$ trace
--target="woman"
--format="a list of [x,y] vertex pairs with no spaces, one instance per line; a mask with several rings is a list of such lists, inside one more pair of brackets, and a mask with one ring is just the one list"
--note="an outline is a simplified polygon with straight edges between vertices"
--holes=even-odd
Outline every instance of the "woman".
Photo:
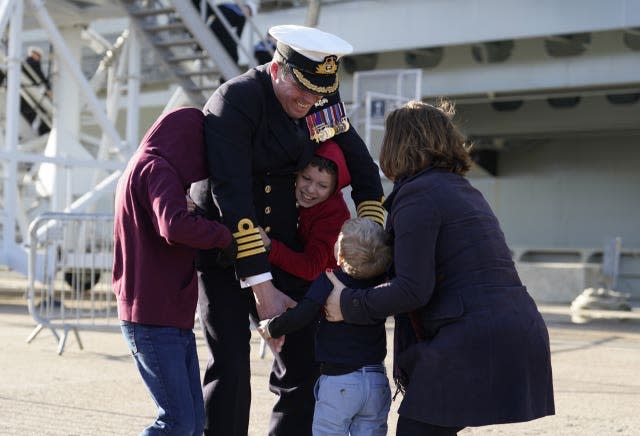
[[548,332],[535,304],[520,281],[497,219],[481,194],[463,177],[472,165],[464,137],[452,123],[453,107],[445,101],[437,107],[418,102],[411,102],[389,114],[380,157],[381,170],[394,182],[394,189],[384,205],[388,210],[387,229],[394,239],[394,277],[387,283],[370,289],[349,289],[333,278],[335,287],[327,303],[327,316],[330,321],[345,321],[357,324],[367,324],[395,313],[394,379],[405,396],[399,408],[397,435],[453,435],[465,427],[525,421],[554,414],[554,405]]

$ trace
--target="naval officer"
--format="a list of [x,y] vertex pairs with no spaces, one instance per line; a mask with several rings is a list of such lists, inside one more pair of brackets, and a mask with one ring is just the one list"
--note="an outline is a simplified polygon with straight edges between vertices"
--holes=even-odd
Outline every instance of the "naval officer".
[[[338,95],[340,58],[352,52],[352,46],[337,36],[313,28],[286,25],[270,28],[269,33],[277,41],[273,60],[228,81],[213,94],[204,107],[207,156],[210,178],[192,186],[191,196],[210,218],[220,220],[230,228],[238,246],[231,263],[224,260],[227,254],[214,251],[201,252],[198,263],[199,297],[202,324],[210,354],[203,382],[206,412],[205,434],[221,436],[246,435],[248,430],[250,391],[249,345],[250,333],[247,315],[252,312],[262,319],[271,318],[294,306],[307,289],[308,283],[270,265],[258,228],[262,227],[268,235],[295,249],[303,249],[296,239],[297,213],[294,192],[294,173],[306,166],[319,142],[332,137],[342,147],[352,178],[352,194],[358,213],[382,224],[384,217],[381,202],[383,194],[378,168],[362,140],[350,125]],[[319,371],[314,359],[314,327],[287,336],[281,352],[275,360],[270,379],[270,390],[279,396],[271,416],[270,435],[310,436],[314,404],[313,387]]]

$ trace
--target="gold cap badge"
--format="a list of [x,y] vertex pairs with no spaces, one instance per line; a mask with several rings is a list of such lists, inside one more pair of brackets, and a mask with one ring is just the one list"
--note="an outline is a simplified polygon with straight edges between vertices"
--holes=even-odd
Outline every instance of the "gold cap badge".
[[335,74],[338,68],[337,63],[337,57],[332,55],[325,58],[323,63],[318,65],[315,72],[318,74]]

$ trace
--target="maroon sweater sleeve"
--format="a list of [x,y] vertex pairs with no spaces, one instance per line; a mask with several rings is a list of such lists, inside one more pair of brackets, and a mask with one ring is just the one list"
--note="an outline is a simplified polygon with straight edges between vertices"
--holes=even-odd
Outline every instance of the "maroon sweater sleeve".
[[188,212],[186,204],[186,191],[181,189],[180,181],[169,166],[156,161],[145,169],[144,175],[147,179],[147,184],[142,184],[146,189],[146,193],[150,216],[157,233],[169,244],[179,244],[198,249],[223,248],[228,246],[231,242],[231,235],[228,229],[222,224]]

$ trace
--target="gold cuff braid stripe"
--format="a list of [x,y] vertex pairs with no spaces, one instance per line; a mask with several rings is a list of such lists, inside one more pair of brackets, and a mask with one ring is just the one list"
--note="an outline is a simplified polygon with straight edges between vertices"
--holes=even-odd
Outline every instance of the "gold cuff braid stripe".
[[241,244],[249,243],[255,241],[261,241],[261,237],[260,237],[259,233],[256,232],[255,234],[247,236],[236,237],[236,241],[238,245],[243,245]]
[[238,248],[238,253],[239,253],[255,248],[264,248],[263,242],[257,230],[256,230],[254,234],[247,235],[246,232],[242,233],[239,232],[234,234]]
[[363,207],[358,207],[357,210],[358,214],[361,214],[366,212],[379,214],[384,216],[385,212],[383,208],[380,206],[365,206]]
[[382,207],[382,203],[381,201],[373,200],[367,200],[360,202],[358,205],[358,210],[360,207],[367,206],[371,206]]
[[357,211],[358,215],[363,215],[365,214],[370,215],[374,215],[378,216],[383,217],[385,216],[385,212],[382,210],[378,208],[362,208]]
[[358,214],[360,214],[365,211],[377,211],[377,213],[384,215],[384,208],[383,208],[381,203],[376,201],[366,201],[359,204],[358,203],[357,210]]
[[260,247],[264,247],[262,240],[261,240],[251,243],[245,243],[241,245],[238,245],[238,251],[241,252],[251,249]]
[[258,228],[254,227],[253,222],[248,218],[244,218],[239,220],[237,225],[238,231],[232,234],[238,245],[238,252],[236,256],[236,259],[247,257],[257,254],[266,253]]
[[243,258],[262,253],[266,253],[266,249],[264,247],[260,247],[252,250],[246,251],[238,252],[236,258],[239,259]]
[[363,217],[369,218],[382,225],[384,224],[384,220],[385,212],[380,201],[374,201],[370,200],[361,202],[357,207],[357,212],[358,216]]
[[381,225],[384,225],[384,217],[376,214],[363,213],[358,215],[359,217],[364,218],[368,218]]

